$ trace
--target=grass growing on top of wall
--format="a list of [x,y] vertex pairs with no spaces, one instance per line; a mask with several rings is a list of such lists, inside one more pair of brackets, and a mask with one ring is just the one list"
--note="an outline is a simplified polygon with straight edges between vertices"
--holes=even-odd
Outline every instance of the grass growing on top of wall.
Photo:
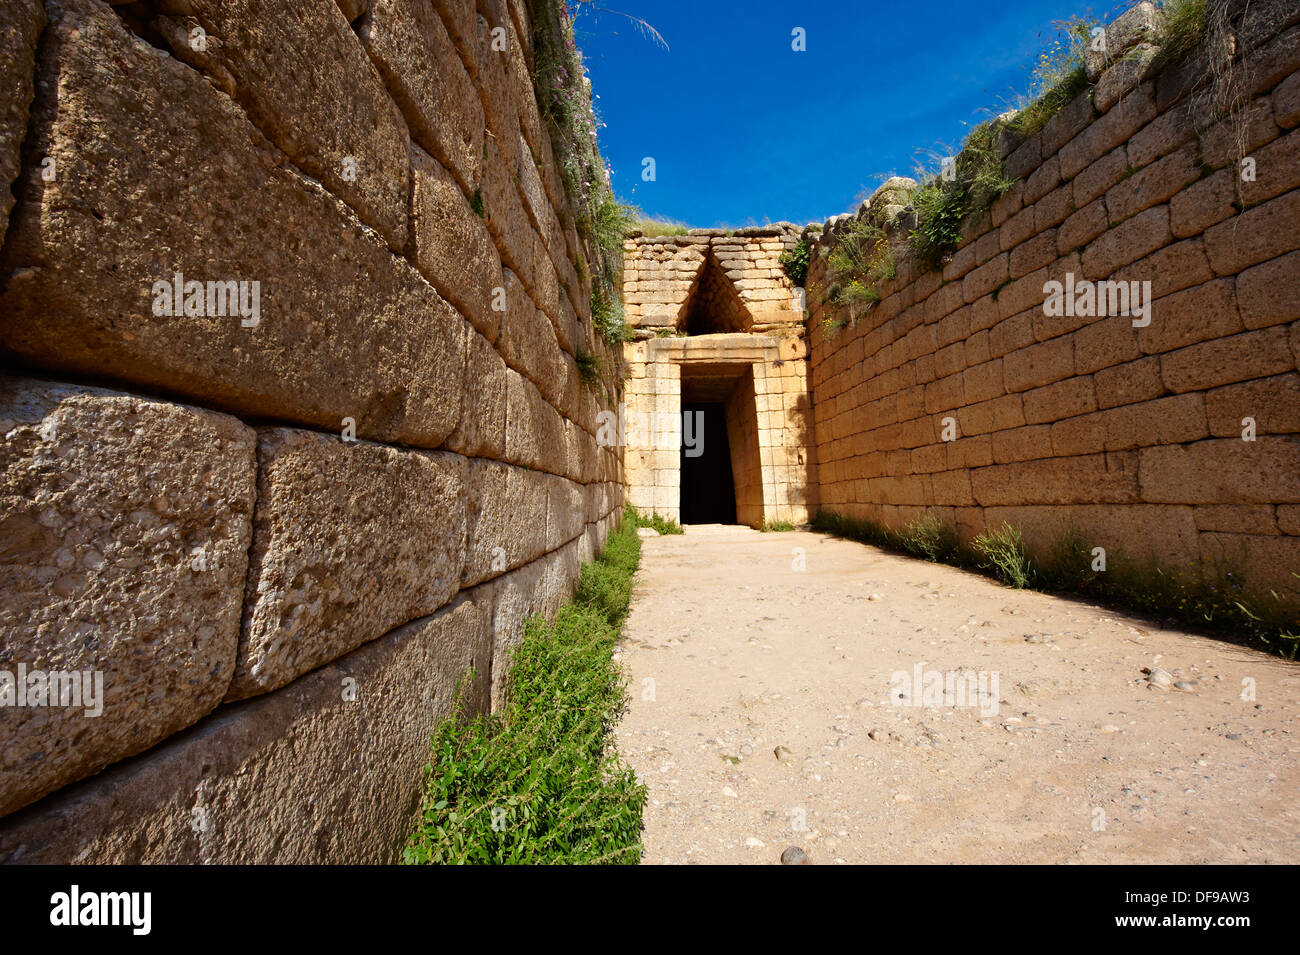
[[[1077,16],[1053,24],[1057,35],[1035,61],[1029,90],[1011,111],[974,128],[946,170],[920,169],[913,175],[917,184],[902,198],[902,211],[886,221],[875,209],[865,221],[861,212],[847,229],[839,229],[826,266],[823,301],[833,305],[874,304],[880,299],[879,282],[893,276],[863,262],[862,247],[877,241],[883,251],[906,247],[920,271],[937,271],[962,243],[964,230],[984,216],[995,200],[1015,184],[1005,173],[1000,149],[1006,135],[1013,137],[1011,145],[1038,132],[1067,104],[1090,88],[1083,57],[1098,21]],[[1159,52],[1147,71],[1153,74],[1180,60],[1200,44],[1227,43],[1232,35],[1226,16],[1227,4],[1213,0],[1165,0],[1161,4],[1163,23]],[[1231,66],[1212,68],[1213,87],[1225,115],[1240,111],[1241,103],[1231,103]],[[857,319],[823,319],[827,336]],[[874,234],[883,230],[890,236],[879,240]],[[900,200],[892,196],[885,201],[892,206]]]
[[596,560],[583,565],[575,597],[550,624],[538,618],[529,621],[523,641],[511,656],[505,704],[497,714],[445,720],[434,733],[421,819],[402,856],[406,864],[636,864],[641,856],[640,834],[647,791],[620,760],[611,737],[614,722],[626,701],[625,679],[612,654],[629,609],[633,576],[641,558],[636,522],[625,518]]
[[680,236],[688,234],[690,228],[685,224],[671,219],[660,219],[645,215],[640,210],[633,207],[633,219],[632,230],[639,232],[646,237]]
[[1200,567],[1196,573],[1174,574],[1149,561],[1134,560],[1120,551],[1108,552],[1104,569],[1097,569],[1097,554],[1078,528],[1063,525],[1044,554],[1033,556],[1026,547],[1019,529],[1007,523],[985,531],[965,546],[937,512],[930,511],[898,531],[869,520],[853,519],[822,509],[811,524],[815,530],[932,560],[978,570],[1011,586],[1082,597],[1124,610],[1147,614],[1170,623],[1210,631],[1229,640],[1294,660],[1300,653],[1300,623],[1294,611],[1273,591],[1258,590],[1229,562]]
[[1058,24],[1057,36],[1038,57],[1033,72],[1033,81],[1029,93],[1007,125],[1012,132],[1024,136],[1039,132],[1048,121],[1076,96],[1087,88],[1088,84],[1084,62],[1084,52],[1091,39],[1091,30],[1099,24],[1094,20],[1076,16]]
[[634,210],[618,201],[613,192],[608,169],[599,151],[597,132],[600,122],[594,107],[581,53],[577,45],[569,7],[565,0],[533,0],[534,87],[541,116],[547,124],[561,180],[580,236],[588,246],[589,258],[578,257],[592,282],[591,307],[596,330],[610,345],[626,340],[627,334],[620,296],[623,236],[634,220]]
[[945,255],[957,249],[961,242],[963,222],[983,216],[995,200],[1007,192],[1015,183],[1004,174],[998,146],[998,123],[988,121],[972,130],[954,160],[951,175],[940,175],[923,182],[911,196],[911,206],[916,215],[916,225],[910,237],[910,244],[916,260],[925,269],[939,268]]
[[1152,72],[1157,72],[1166,65],[1179,59],[1197,45],[1205,34],[1208,24],[1208,0],[1162,0],[1161,9],[1164,17],[1162,34],[1159,38],[1160,49],[1151,65]]

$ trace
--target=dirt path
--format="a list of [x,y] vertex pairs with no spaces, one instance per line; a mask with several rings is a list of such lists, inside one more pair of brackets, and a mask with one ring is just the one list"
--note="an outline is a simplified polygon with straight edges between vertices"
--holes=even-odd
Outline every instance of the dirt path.
[[[1047,595],[1012,590],[980,576],[812,533],[768,533],[733,527],[696,526],[683,535],[647,539],[621,659],[629,669],[632,703],[617,731],[621,750],[649,789],[644,860],[653,863],[776,863],[787,846],[801,846],[814,863],[1017,863],[1294,862],[1300,855],[1300,665]],[[963,671],[991,693],[963,707],[893,705],[893,673],[923,671]],[[1151,687],[1143,668],[1158,668],[1189,689]]]

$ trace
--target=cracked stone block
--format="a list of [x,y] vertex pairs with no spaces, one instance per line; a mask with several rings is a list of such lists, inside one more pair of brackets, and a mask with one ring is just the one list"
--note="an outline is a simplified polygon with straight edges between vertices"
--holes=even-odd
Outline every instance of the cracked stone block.
[[108,6],[91,0],[49,0],[27,151],[56,159],[58,177],[46,183],[35,164],[24,170],[0,263],[5,279],[0,312],[24,317],[0,326],[0,343],[36,365],[154,388],[237,413],[337,430],[351,416],[361,437],[435,448],[454,430],[460,411],[465,363],[465,320],[340,201],[284,162],[284,155],[263,138],[238,106],[194,70],[133,36]]
[[272,691],[413,619],[430,614],[451,600],[459,589],[466,551],[466,460],[455,454],[405,450],[294,429],[262,429],[258,435],[258,491],[244,620],[235,675],[226,698],[232,700]]
[[[219,703],[233,673],[251,529],[255,484],[254,433],[234,418],[192,407],[104,390],[25,379],[0,380],[0,593],[0,699],[9,701],[0,710],[0,816],[148,747],[198,720]],[[37,706],[32,672],[87,675],[71,684],[60,676],[58,705]],[[21,668],[28,675],[24,687],[15,686]]]
[[486,709],[490,650],[489,609],[463,598],[437,614],[413,622],[321,668],[276,693],[228,706],[148,753],[0,821],[0,861],[7,864],[196,864],[391,864],[397,860],[415,822],[431,734],[461,694],[463,712],[471,716]]
[[0,89],[7,91],[0,112],[0,241],[3,241],[14,200],[10,187],[19,175],[21,164],[21,147],[27,128],[30,107],[34,93],[35,53],[39,36],[45,22],[44,11],[39,0],[15,0],[7,5],[4,24],[0,26]]

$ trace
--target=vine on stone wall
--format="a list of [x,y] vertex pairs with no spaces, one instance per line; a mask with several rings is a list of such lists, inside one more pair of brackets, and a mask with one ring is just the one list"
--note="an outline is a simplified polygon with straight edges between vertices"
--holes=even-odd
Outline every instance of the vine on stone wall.
[[549,128],[561,179],[579,234],[587,248],[592,287],[591,308],[594,328],[609,345],[626,340],[627,332],[621,299],[622,241],[633,222],[632,210],[618,202],[611,185],[610,172],[599,152],[598,139],[599,118],[595,109],[589,81],[574,34],[574,16],[583,0],[533,0],[534,84],[540,111]]

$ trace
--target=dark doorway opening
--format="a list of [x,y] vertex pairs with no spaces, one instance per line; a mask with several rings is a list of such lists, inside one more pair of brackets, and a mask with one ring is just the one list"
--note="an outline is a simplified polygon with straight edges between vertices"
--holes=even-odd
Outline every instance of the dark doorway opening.
[[681,454],[680,514],[682,524],[718,523],[736,524],[736,501],[724,403],[683,402],[683,444]]

